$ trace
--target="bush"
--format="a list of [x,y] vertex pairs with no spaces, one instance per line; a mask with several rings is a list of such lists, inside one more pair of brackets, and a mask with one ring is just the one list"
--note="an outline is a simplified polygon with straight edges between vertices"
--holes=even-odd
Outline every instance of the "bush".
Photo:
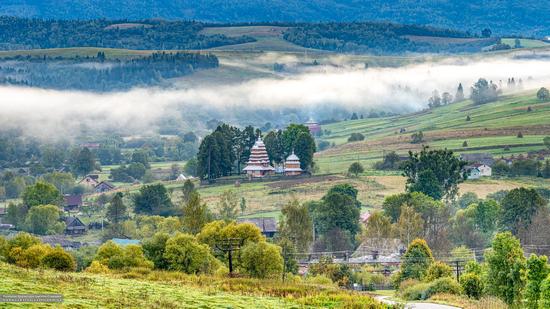
[[181,271],[189,274],[208,273],[212,273],[215,258],[210,254],[210,249],[207,245],[201,244],[200,245],[193,235],[180,233],[167,240],[164,255],[169,269]]
[[414,239],[411,243],[402,258],[402,262],[400,270],[400,276],[399,280],[412,279],[422,280],[425,278],[427,270],[434,261],[432,253],[425,240],[421,239]]
[[426,281],[429,282],[433,281],[440,278],[447,277],[451,277],[453,273],[452,272],[452,268],[448,265],[442,262],[438,261],[434,263],[428,268],[428,269],[426,277]]
[[407,279],[403,281],[398,285],[398,290],[402,292],[411,287],[420,283],[421,282],[415,279]]
[[106,274],[110,272],[108,267],[104,265],[97,261],[92,261],[92,262],[89,267],[86,268],[85,271],[90,273],[99,274]]
[[123,247],[119,246],[112,241],[108,241],[100,247],[94,259],[102,264],[107,266],[111,269],[120,269],[130,267],[136,267],[153,268],[153,263],[145,258],[142,248],[138,245],[130,245]]
[[359,133],[352,133],[348,139],[348,143],[349,142],[363,141],[365,138],[363,134]]
[[550,275],[548,276],[547,276],[545,280],[542,281],[540,289],[540,293],[539,306],[541,308],[550,308]]
[[40,244],[36,244],[26,249],[21,249],[21,247],[17,247],[11,250],[10,254],[15,258],[15,264],[20,267],[29,268],[36,268],[42,265],[42,261],[45,255],[51,251],[51,247],[47,245]]
[[426,295],[428,289],[430,285],[431,284],[425,283],[419,283],[414,285],[413,285],[406,288],[401,293],[401,297],[407,300],[423,300],[427,298]]
[[423,140],[424,136],[422,131],[418,131],[420,132],[413,133],[411,136],[411,143],[413,144],[417,144],[423,142]]
[[250,243],[243,248],[241,256],[242,262],[242,268],[245,273],[251,276],[259,278],[275,278],[281,275],[283,270],[283,259],[280,251],[280,247],[263,241],[256,243]]
[[70,253],[74,258],[76,262],[77,267],[76,269],[77,271],[81,271],[85,269],[90,266],[96,253],[97,253],[98,247],[94,246],[84,246],[76,250],[70,252]]
[[369,290],[375,290],[377,286],[382,285],[386,283],[386,278],[383,274],[379,273],[374,273],[366,271],[361,271],[357,276],[354,281],[360,283]]
[[43,265],[50,268],[60,271],[74,271],[76,268],[76,262],[73,256],[65,251],[60,247],[56,247],[45,254],[42,260]]
[[309,283],[323,285],[333,285],[333,284],[332,280],[324,275],[314,275],[310,276],[307,276],[305,279],[306,282]]
[[430,283],[428,288],[426,291],[426,299],[433,295],[441,293],[458,295],[462,294],[462,288],[460,284],[450,277],[443,277],[445,278],[440,278]]
[[358,162],[353,162],[348,169],[348,173],[351,174],[352,174],[356,177],[360,174],[364,172],[364,168],[362,164]]
[[460,283],[462,287],[464,292],[468,297],[478,299],[482,296],[483,292],[484,286],[483,282],[480,276],[474,273],[467,273],[462,275],[460,279]]

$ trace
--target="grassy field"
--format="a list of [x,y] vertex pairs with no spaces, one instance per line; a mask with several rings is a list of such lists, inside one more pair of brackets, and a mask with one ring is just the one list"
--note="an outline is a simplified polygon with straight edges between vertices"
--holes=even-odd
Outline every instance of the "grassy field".
[[[180,273],[157,272],[98,275],[83,273],[62,273],[49,270],[27,270],[0,262],[0,276],[2,280],[0,286],[0,294],[62,294],[64,298],[63,304],[10,304],[9,308],[353,308],[357,308],[375,304],[371,297],[341,290],[333,286],[323,286],[301,283],[283,283],[277,280],[236,279],[187,275]],[[5,304],[0,304],[3,309]]]
[[[550,104],[538,101],[533,90],[516,95],[504,96],[497,102],[476,106],[469,100],[434,109],[403,116],[347,121],[324,125],[323,129],[331,133],[323,135],[322,139],[335,144],[335,147],[316,154],[316,160],[323,173],[344,172],[352,162],[358,161],[369,167],[375,162],[382,159],[384,152],[393,150],[401,154],[421,149],[422,144],[410,144],[410,137],[413,132],[423,131],[424,135],[424,144],[436,148],[449,148],[459,153],[466,152],[488,152],[496,156],[509,156],[544,149],[542,139],[550,134]],[[361,133],[366,137],[365,141],[349,143],[347,140],[351,133]],[[517,138],[519,132],[523,134],[523,138]],[[462,146],[464,141],[468,144],[467,148]],[[466,116],[470,116],[471,120],[467,121]],[[406,133],[399,133],[402,128]],[[529,106],[533,111],[527,111]],[[509,146],[509,150],[504,149]]]
[[211,50],[239,51],[243,50],[250,51],[260,51],[264,50],[273,51],[296,52],[303,52],[309,49],[307,49],[287,41],[283,39],[283,33],[288,27],[268,26],[244,26],[240,27],[207,27],[200,32],[205,35],[212,35],[219,34],[231,37],[237,37],[245,35],[255,38],[256,42],[234,45],[223,46],[214,48]]
[[[520,39],[520,43],[523,49],[524,48],[535,48],[546,47],[550,46],[550,44],[546,42],[540,40],[526,39]],[[503,38],[502,41],[503,44],[507,44],[514,48],[515,44],[515,38]]]

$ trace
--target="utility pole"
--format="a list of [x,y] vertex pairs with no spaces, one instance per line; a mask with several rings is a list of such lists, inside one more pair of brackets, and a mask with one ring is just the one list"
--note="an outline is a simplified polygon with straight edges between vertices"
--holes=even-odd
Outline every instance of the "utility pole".
[[460,278],[459,262],[459,260],[456,260],[455,262],[456,270],[456,277],[458,282],[461,280],[459,280]]
[[243,244],[243,240],[239,238],[228,238],[222,240],[217,244],[215,245],[216,249],[228,254],[229,271],[229,275],[231,276],[233,272],[233,251],[237,251],[240,250]]

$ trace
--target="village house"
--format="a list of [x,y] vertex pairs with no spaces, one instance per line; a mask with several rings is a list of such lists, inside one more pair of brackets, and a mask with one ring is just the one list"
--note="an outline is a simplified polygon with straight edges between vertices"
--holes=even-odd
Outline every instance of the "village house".
[[140,244],[140,240],[130,239],[112,238],[114,239],[111,239],[112,242],[120,246],[134,245],[138,245]]
[[7,206],[3,206],[5,207],[0,207],[0,223],[2,223],[3,218],[6,216],[7,212]]
[[271,175],[275,172],[275,168],[270,164],[270,162],[265,145],[259,136],[251,150],[250,156],[246,166],[243,170],[250,178],[259,178]]
[[110,183],[106,181],[102,181],[94,187],[94,192],[98,193],[102,193],[110,191],[115,189],[115,186]]
[[463,161],[468,162],[468,164],[483,164],[488,166],[492,166],[496,162],[495,161],[492,155],[487,153],[463,153],[465,154],[461,154],[459,158]]
[[95,174],[91,174],[86,176],[78,182],[78,185],[81,185],[89,189],[93,189],[100,183],[99,180],[99,175]]
[[469,180],[473,180],[481,178],[481,172],[478,168],[472,167],[473,168],[465,169],[467,174],[467,179]]
[[276,218],[246,218],[244,219],[237,219],[238,223],[251,223],[255,225],[261,230],[262,234],[268,238],[273,238],[277,232],[277,223],[275,219]]
[[67,211],[74,211],[79,209],[82,205],[82,195],[78,194],[79,195],[65,195],[64,198],[64,210]]
[[40,239],[43,243],[48,244],[53,247],[58,246],[59,246],[65,250],[69,251],[76,250],[83,246],[82,242],[74,241],[70,240],[63,236],[55,235],[49,235],[47,236],[41,236]]
[[366,238],[359,246],[352,255],[350,261],[359,262],[357,263],[363,262],[376,261],[388,263],[398,263],[402,254],[406,251],[406,247],[400,239],[386,238]]
[[492,175],[492,169],[490,166],[483,164],[474,164],[473,166],[479,170],[482,177],[491,177]]
[[66,227],[65,230],[65,234],[70,235],[81,235],[85,233],[86,231],[86,227],[82,221],[79,218],[75,217],[66,217],[65,220]]

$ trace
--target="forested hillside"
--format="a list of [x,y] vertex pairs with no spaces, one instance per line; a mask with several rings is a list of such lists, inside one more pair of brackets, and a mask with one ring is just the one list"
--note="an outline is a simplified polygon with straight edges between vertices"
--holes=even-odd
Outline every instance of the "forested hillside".
[[218,67],[219,63],[218,59],[215,55],[194,53],[154,53],[149,56],[141,57],[125,60],[107,58],[103,52],[99,52],[96,57],[81,57],[67,58],[61,57],[19,56],[0,59],[0,84],[22,85],[55,89],[70,89],[104,91],[129,89],[136,86],[153,85],[160,84],[166,79],[184,76],[192,73],[198,70]]
[[47,48],[82,47],[106,47],[110,48],[167,50],[182,49],[201,49],[233,44],[237,44],[254,41],[252,38],[243,36],[237,37],[227,37],[223,35],[212,35],[206,36],[198,33],[204,28],[204,24],[196,22],[180,21],[171,22],[155,20],[151,20],[140,22],[130,22],[123,20],[113,21],[101,20],[79,21],[75,20],[67,21],[60,21],[6,17],[0,17],[0,49],[6,50]]
[[470,33],[432,27],[386,23],[361,22],[363,23],[333,23],[305,24],[298,27],[290,28],[284,33],[284,38],[292,43],[306,47],[311,48],[343,52],[400,53],[407,51],[418,52],[478,52],[484,47],[499,43],[497,38],[474,38]]
[[416,1],[404,0],[368,0],[364,1],[344,0],[321,0],[313,1],[291,0],[286,1],[278,0],[263,1],[259,0],[235,1],[209,0],[196,1],[180,0],[169,1],[153,0],[148,1],[126,0],[109,0],[99,1],[85,0],[73,1],[51,0],[3,0],[0,5],[0,14],[7,15],[61,19],[91,19],[98,18],[117,19],[121,18],[136,19],[156,18],[196,20],[222,22],[294,21],[358,21],[381,20],[411,24],[428,24],[442,27],[462,29],[478,32],[487,27],[499,34],[517,33],[524,34],[548,35],[550,31],[550,8],[545,1],[531,0],[478,1],[466,0],[420,0]]

